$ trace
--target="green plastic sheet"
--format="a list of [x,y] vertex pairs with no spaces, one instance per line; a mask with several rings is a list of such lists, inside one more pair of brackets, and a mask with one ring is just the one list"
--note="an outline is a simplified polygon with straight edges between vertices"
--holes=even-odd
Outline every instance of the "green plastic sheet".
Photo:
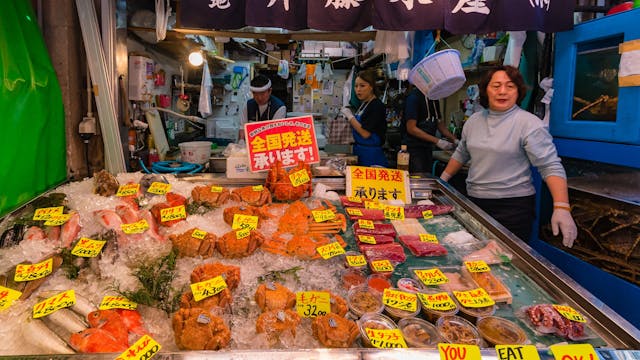
[[0,24],[0,72],[2,76],[0,90],[0,192],[0,217],[32,199],[65,180],[66,173],[65,118],[60,87],[30,1],[24,0],[3,0]]

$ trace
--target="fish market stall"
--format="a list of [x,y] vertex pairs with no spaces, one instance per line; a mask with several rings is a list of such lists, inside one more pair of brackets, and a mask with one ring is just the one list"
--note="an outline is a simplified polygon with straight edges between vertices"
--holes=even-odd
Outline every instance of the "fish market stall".
[[[188,175],[101,174],[92,178],[59,186],[1,220],[0,229],[3,233],[0,254],[1,287],[23,294],[14,302],[3,300],[0,315],[0,356],[46,355],[47,359],[99,352],[122,353],[142,338],[152,338],[161,357],[237,357],[317,358],[436,357],[438,343],[477,345],[483,356],[495,356],[494,344],[532,344],[541,351],[557,343],[590,344],[600,353],[640,348],[639,331],[575,283],[448,186],[431,178],[410,179],[412,203],[402,206],[403,218],[388,219],[388,206],[345,195],[345,178],[313,178],[308,167],[302,164],[288,172],[276,165],[265,179],[230,179],[212,174]],[[289,175],[305,171],[311,180],[293,187]],[[401,334],[402,342],[387,341],[381,334]],[[75,301],[56,305],[72,291]],[[561,311],[574,313],[573,321],[561,315]],[[93,355],[114,358],[114,354]],[[483,265],[491,270],[478,272]]]

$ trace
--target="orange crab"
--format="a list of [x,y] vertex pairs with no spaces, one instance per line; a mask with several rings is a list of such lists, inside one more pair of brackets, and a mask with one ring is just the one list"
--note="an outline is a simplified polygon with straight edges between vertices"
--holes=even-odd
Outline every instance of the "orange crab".
[[346,348],[351,346],[359,334],[358,327],[354,321],[345,318],[333,313],[331,313],[324,316],[319,316],[314,319],[312,323],[312,329],[314,337],[318,339],[323,346],[334,348]]
[[194,202],[203,203],[213,207],[218,207],[224,204],[229,200],[230,196],[230,192],[228,189],[216,186],[206,186],[197,186],[191,191],[192,198]]
[[[234,215],[237,214],[255,216],[259,217],[259,219],[268,219],[274,217],[268,212],[268,208],[265,206],[258,207],[249,205],[242,205],[240,206],[232,206],[228,207],[223,210],[223,219],[228,225],[233,225]],[[258,222],[258,227],[261,227],[261,222]]]
[[286,287],[279,283],[270,281],[265,284],[261,284],[256,291],[255,296],[256,302],[263,312],[273,310],[280,310],[291,309],[296,304],[296,295]]
[[195,308],[200,308],[217,315],[221,315],[225,310],[230,308],[232,300],[231,292],[227,287],[220,292],[212,296],[207,297],[196,302],[191,291],[187,291],[183,293],[180,299],[180,308],[186,309]]
[[[280,161],[276,160],[270,168],[266,181],[265,186],[272,192],[275,199],[281,201],[291,201],[298,200],[305,196],[310,196],[312,189],[312,174],[310,168],[310,166],[302,161],[299,161],[297,165],[288,171],[285,169]],[[305,170],[310,181],[294,186],[290,176],[302,170]]]
[[230,196],[231,200],[239,202],[244,202],[250,205],[255,206],[262,206],[271,203],[271,193],[268,189],[261,185],[257,185],[255,186],[248,186],[237,188],[232,191]]
[[[295,201],[289,205],[289,207],[281,218],[278,224],[278,232],[286,232],[294,234],[321,233],[336,233],[346,231],[346,219],[344,215],[336,212],[334,207],[333,210],[335,217],[334,219],[319,223],[314,220],[311,210],[305,204],[300,201]],[[317,208],[316,210],[325,210],[325,208]]]
[[181,309],[176,312],[172,319],[172,324],[176,344],[180,350],[218,350],[227,346],[231,339],[231,333],[229,329],[221,318],[214,315],[203,309],[197,308],[191,309]]
[[223,235],[217,242],[216,246],[221,255],[226,258],[237,258],[249,256],[264,243],[265,239],[261,233],[255,230],[251,230],[247,236],[242,236],[243,229],[236,229],[238,230],[233,230]]
[[295,235],[277,232],[271,238],[264,242],[261,248],[265,251],[281,255],[292,256],[304,260],[320,259],[321,257],[316,249],[320,246],[329,244],[335,239],[343,248],[347,246],[342,237],[336,234],[331,237],[323,234],[313,233]]
[[197,238],[193,236],[195,228],[192,228],[181,234],[174,234],[169,236],[174,248],[178,250],[178,257],[192,257],[201,256],[204,258],[208,258],[212,257],[216,246],[217,236],[212,233],[206,233],[203,239]]
[[348,305],[346,300],[340,296],[328,290],[323,290],[330,294],[330,298],[331,312],[332,314],[336,314],[340,316],[345,316],[348,311]]
[[182,205],[186,205],[187,199],[182,195],[170,192],[165,195],[166,197],[166,202],[156,204],[151,208],[151,212],[153,216],[159,224],[168,227],[172,226],[185,219],[178,219],[174,220],[162,221],[161,212],[162,209],[171,208],[176,207]]
[[295,310],[287,309],[285,310],[272,310],[262,313],[258,318],[256,322],[256,333],[266,333],[267,339],[271,342],[277,341],[280,335],[288,331],[295,337],[296,333],[296,328],[302,320]]
[[225,265],[216,261],[215,263],[207,263],[197,266],[192,272],[190,278],[191,283],[195,283],[211,279],[221,275],[224,278],[228,288],[232,291],[240,284],[240,268],[232,265]]

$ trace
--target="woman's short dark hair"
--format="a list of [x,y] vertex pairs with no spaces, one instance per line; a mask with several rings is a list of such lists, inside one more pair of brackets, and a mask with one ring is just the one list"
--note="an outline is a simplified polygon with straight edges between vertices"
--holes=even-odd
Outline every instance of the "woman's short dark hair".
[[357,77],[361,78],[362,80],[366,82],[371,86],[372,86],[374,94],[379,97],[378,90],[376,84],[376,71],[372,69],[367,69],[358,72]]
[[517,87],[518,95],[516,102],[519,106],[526,95],[527,87],[521,74],[517,68],[507,65],[501,65],[486,72],[479,84],[479,97],[480,103],[484,108],[488,108],[489,104],[487,93],[487,88],[494,74],[499,71],[504,71],[509,78]]

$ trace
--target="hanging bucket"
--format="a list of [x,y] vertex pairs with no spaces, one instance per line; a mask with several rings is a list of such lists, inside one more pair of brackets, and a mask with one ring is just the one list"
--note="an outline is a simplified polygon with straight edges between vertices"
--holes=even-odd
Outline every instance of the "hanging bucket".
[[413,67],[409,73],[408,81],[417,87],[430,99],[436,100],[444,98],[451,95],[460,89],[464,84],[466,80],[463,69],[461,64],[459,52],[453,49],[446,49],[435,53],[426,57]]

